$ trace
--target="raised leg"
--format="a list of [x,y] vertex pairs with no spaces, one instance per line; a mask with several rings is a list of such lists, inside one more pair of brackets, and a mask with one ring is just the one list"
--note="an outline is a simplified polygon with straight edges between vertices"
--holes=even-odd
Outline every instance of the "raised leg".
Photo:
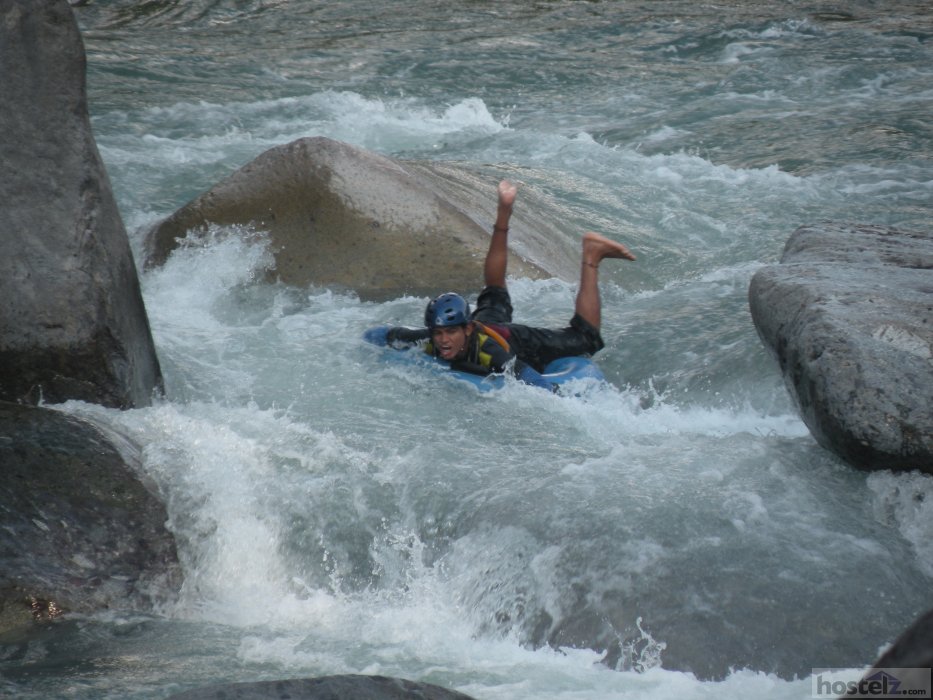
[[575,312],[598,330],[601,325],[601,303],[598,285],[598,268],[601,261],[605,258],[618,258],[635,261],[635,257],[624,245],[611,240],[595,232],[586,232],[583,237],[582,245],[581,272],[580,282],[575,304]]

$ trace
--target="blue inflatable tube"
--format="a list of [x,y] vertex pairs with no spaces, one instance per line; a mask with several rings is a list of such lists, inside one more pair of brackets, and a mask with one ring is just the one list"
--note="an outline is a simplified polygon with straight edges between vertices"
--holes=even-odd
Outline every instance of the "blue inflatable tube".
[[[604,374],[590,358],[575,356],[560,358],[548,364],[540,374],[527,367],[519,377],[524,382],[550,390],[554,390],[564,383],[580,379],[587,379],[593,381],[605,381]],[[457,379],[470,383],[481,391],[488,391],[502,388],[506,381],[503,375],[491,375],[483,376],[450,369],[449,365],[442,360],[430,356],[416,348],[392,353],[400,359],[416,364],[420,362],[441,367]],[[363,334],[363,339],[371,344],[383,346],[388,346],[386,335],[389,327],[382,326],[369,329]]]

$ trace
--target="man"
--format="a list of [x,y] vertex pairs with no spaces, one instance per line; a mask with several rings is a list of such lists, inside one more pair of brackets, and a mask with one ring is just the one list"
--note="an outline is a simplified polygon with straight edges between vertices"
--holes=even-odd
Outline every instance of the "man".
[[548,363],[562,357],[592,355],[604,346],[600,333],[601,304],[598,286],[598,266],[604,258],[636,259],[625,246],[593,232],[584,233],[582,244],[581,273],[574,314],[568,327],[558,330],[531,327],[512,323],[512,305],[506,285],[509,224],[517,191],[515,184],[504,180],[499,183],[497,216],[484,266],[484,288],[472,313],[466,300],[454,293],[442,294],[427,304],[424,329],[396,327],[386,329],[385,342],[398,348],[426,342],[424,350],[450,363],[453,369],[479,374],[513,372],[519,379],[535,385],[552,387],[540,374]]

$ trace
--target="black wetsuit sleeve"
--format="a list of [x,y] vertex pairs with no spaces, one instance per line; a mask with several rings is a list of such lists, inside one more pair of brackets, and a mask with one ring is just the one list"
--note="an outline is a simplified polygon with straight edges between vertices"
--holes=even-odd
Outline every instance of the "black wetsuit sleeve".
[[[507,350],[494,340],[490,338],[486,340],[481,349],[482,352],[488,354],[491,358],[490,367],[490,371],[498,373],[505,372],[511,365],[510,364],[515,356],[513,352]],[[516,359],[516,363],[520,361]]]
[[468,360],[454,360],[449,363],[452,370],[454,370],[481,376],[486,376],[494,371],[478,363],[472,362]]
[[514,376],[526,383],[554,390],[556,387],[546,380],[528,364],[516,356],[513,351],[506,349],[490,338],[484,345],[482,351],[491,356],[491,371],[499,373],[508,371]]
[[388,329],[386,336],[386,343],[392,347],[401,348],[408,347],[419,344],[430,339],[431,335],[430,330],[426,328],[393,327]]
[[456,360],[450,363],[451,368],[460,371],[482,376],[486,376],[492,373],[500,373],[508,371],[523,382],[555,391],[557,390],[557,386],[551,383],[529,365],[515,357],[514,363],[506,364],[502,370],[491,369],[477,363],[466,360]]

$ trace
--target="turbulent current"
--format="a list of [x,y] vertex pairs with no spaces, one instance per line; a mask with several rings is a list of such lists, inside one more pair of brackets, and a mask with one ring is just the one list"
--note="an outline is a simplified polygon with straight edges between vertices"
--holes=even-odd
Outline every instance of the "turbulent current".
[[[75,9],[88,53],[89,104],[95,135],[139,262],[143,230],[272,146],[307,136],[327,135],[395,158],[452,163],[487,179],[490,204],[503,176],[521,183],[517,207],[540,201],[558,233],[574,243],[589,228],[624,242],[639,257],[636,263],[605,262],[601,270],[605,348],[596,357],[608,380],[567,399],[515,383],[489,395],[393,361],[359,337],[376,323],[418,324],[427,298],[406,297],[375,304],[338,290],[293,288],[267,281],[273,259],[265,241],[225,234],[179,248],[162,268],[140,272],[145,300],[168,394],[152,407],[122,412],[74,402],[57,407],[121,431],[143,447],[143,470],[165,499],[186,577],[178,599],[159,611],[65,618],[28,642],[0,646],[0,693],[20,698],[159,698],[206,683],[372,672],[441,684],[485,700],[608,700],[614,698],[808,698],[814,668],[847,668],[852,678],[933,601],[933,478],[916,474],[855,472],[818,446],[799,419],[777,368],[757,337],[746,304],[750,276],[776,260],[796,226],[831,219],[930,230],[933,185],[933,18],[926,2],[771,3],[621,2],[300,2],[296,0],[92,1]],[[518,322],[563,326],[573,309],[573,283],[510,279]]]

